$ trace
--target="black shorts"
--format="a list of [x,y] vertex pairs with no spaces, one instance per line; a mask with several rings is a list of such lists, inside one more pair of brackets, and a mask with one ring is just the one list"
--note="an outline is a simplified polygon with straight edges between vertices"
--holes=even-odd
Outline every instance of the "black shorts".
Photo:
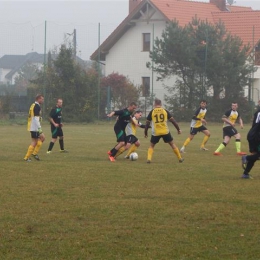
[[53,125],[51,125],[51,128],[52,138],[57,139],[58,135],[60,137],[63,137],[63,131],[61,127],[56,127]]
[[250,154],[251,153],[256,153],[260,154],[260,142],[257,142],[253,140],[249,140],[251,141],[248,141]]
[[40,135],[38,131],[37,132],[33,131],[30,131],[31,135],[31,138],[36,139],[38,139]]
[[223,128],[223,139],[226,135],[227,136],[231,137],[239,133],[237,131],[233,126],[227,126]]
[[152,134],[150,142],[154,144],[158,143],[161,138],[163,138],[164,142],[167,143],[171,142],[173,140],[173,136],[172,138],[170,131],[169,133],[165,135],[153,136]]
[[128,143],[134,144],[135,143],[139,140],[138,139],[136,136],[132,135],[127,135],[129,136],[126,136],[125,142]]
[[203,125],[197,128],[191,127],[190,129],[190,133],[191,135],[195,135],[199,132],[201,132],[205,130],[207,130],[207,128]]
[[117,141],[118,142],[125,142],[126,138],[126,136],[125,131],[119,128],[115,127],[114,130],[116,135]]

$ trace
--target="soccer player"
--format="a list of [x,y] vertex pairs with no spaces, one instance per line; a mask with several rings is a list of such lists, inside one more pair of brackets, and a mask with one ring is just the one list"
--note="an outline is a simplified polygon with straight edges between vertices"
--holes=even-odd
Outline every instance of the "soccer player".
[[58,97],[56,105],[50,112],[50,118],[49,118],[51,126],[51,130],[52,138],[48,149],[47,154],[50,154],[57,139],[59,137],[60,152],[68,152],[68,151],[64,149],[64,137],[62,127],[63,126],[62,121],[62,109],[63,101],[60,97],[59,99]]
[[129,159],[130,154],[136,151],[136,149],[140,146],[140,142],[138,138],[136,136],[136,131],[138,127],[143,128],[145,128],[145,124],[144,126],[139,120],[142,116],[142,111],[138,110],[133,113],[133,115],[132,119],[127,125],[125,131],[126,133],[125,146],[121,147],[117,153],[115,157],[116,158],[125,151],[128,150],[128,152],[124,158]]
[[242,159],[242,166],[244,170],[244,172],[241,178],[248,179],[252,178],[249,174],[254,165],[256,161],[260,159],[260,108],[258,108],[258,109],[254,114],[254,116],[252,126],[248,133],[247,137],[249,148],[251,155],[243,155],[241,159]]
[[44,100],[44,96],[42,94],[38,94],[35,99],[35,102],[30,106],[28,118],[27,130],[30,131],[31,135],[31,143],[28,148],[27,152],[24,158],[25,162],[31,162],[31,156],[32,154],[34,158],[39,161],[40,159],[38,155],[38,153],[45,139],[45,137],[42,130],[40,121],[41,113],[41,109],[40,105],[43,104]]
[[243,128],[243,122],[241,117],[238,111],[237,112],[238,104],[234,102],[229,110],[225,112],[225,113],[222,117],[223,123],[224,121],[223,128],[223,135],[224,139],[217,149],[214,153],[214,155],[219,156],[223,155],[219,152],[226,147],[230,140],[233,135],[235,138],[235,142],[237,153],[237,155],[244,155],[247,153],[241,152],[241,136],[236,129],[235,126],[236,121],[239,120],[239,123],[242,130]]
[[154,150],[155,145],[158,143],[161,138],[163,138],[164,142],[169,144],[173,151],[176,155],[181,164],[184,160],[181,156],[180,152],[177,146],[175,145],[167,124],[167,120],[168,120],[174,125],[177,130],[178,134],[181,134],[181,131],[177,123],[173,117],[168,110],[167,110],[162,107],[162,103],[160,99],[155,99],[154,104],[154,109],[151,110],[147,117],[147,119],[144,134],[146,138],[148,135],[148,129],[151,124],[152,132],[152,133],[150,141],[150,147],[148,148],[147,163],[151,163],[152,157]]
[[190,134],[188,138],[185,141],[181,149],[180,150],[181,154],[185,152],[185,148],[193,139],[195,135],[199,132],[203,132],[205,136],[201,144],[200,149],[206,151],[208,150],[205,146],[210,136],[210,132],[209,131],[205,126],[207,123],[205,119],[205,117],[207,110],[206,105],[207,107],[207,101],[205,100],[201,100],[200,105],[200,106],[196,111],[192,119],[190,126]]
[[114,126],[114,132],[115,132],[118,144],[115,147],[108,151],[109,159],[112,163],[113,162],[115,161],[115,157],[119,149],[125,145],[125,140],[126,136],[125,129],[127,125],[132,119],[131,115],[137,107],[137,106],[135,102],[132,102],[128,107],[121,110],[113,111],[107,115],[109,118],[113,116],[117,116],[117,118],[116,122]]

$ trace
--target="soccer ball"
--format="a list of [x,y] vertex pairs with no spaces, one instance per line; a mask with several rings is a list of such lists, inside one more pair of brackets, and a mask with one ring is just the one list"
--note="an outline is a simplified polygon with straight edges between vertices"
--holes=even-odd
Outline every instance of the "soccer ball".
[[138,154],[136,152],[132,152],[134,153],[131,153],[129,157],[131,161],[136,161],[138,158]]

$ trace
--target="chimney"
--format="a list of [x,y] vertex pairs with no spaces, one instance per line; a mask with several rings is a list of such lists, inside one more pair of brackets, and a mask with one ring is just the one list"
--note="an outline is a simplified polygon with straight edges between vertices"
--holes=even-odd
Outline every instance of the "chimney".
[[131,13],[142,0],[129,0],[129,13]]
[[221,11],[227,11],[226,4],[226,0],[210,0],[210,3],[216,5],[220,10]]

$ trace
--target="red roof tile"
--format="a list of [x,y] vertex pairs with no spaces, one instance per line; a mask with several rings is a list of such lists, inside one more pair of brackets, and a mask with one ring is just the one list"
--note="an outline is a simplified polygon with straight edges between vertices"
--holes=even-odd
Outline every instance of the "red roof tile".
[[233,35],[235,35],[241,38],[244,44],[245,44],[249,43],[251,47],[253,47],[259,42],[260,38],[260,11],[244,11],[240,12],[229,12],[225,13],[221,12],[213,13],[213,16],[214,22],[218,22],[220,19],[224,23],[227,30]]

